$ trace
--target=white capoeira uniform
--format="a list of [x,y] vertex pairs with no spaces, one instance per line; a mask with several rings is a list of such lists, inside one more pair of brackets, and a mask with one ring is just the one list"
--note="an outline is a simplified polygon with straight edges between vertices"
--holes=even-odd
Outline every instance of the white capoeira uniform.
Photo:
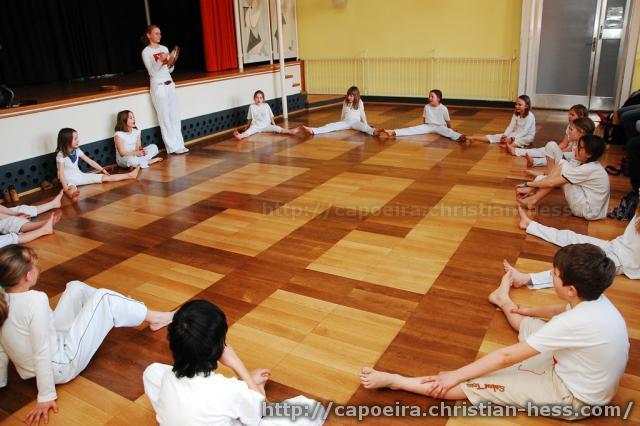
[[447,138],[458,140],[461,136],[461,134],[448,127],[447,124],[450,120],[450,116],[447,107],[442,104],[435,106],[428,104],[424,106],[423,116],[425,124],[399,129],[394,129],[396,136],[406,136],[436,133]]
[[596,220],[606,218],[610,195],[610,184],[608,174],[599,162],[595,161],[586,163],[580,163],[575,160],[570,161],[562,160],[558,163],[562,166],[561,176],[569,182],[561,186],[571,211],[575,216],[582,217],[588,220]]
[[170,74],[175,67],[170,68],[159,59],[157,55],[161,53],[169,54],[167,47],[161,45],[155,49],[150,46],[145,47],[142,52],[142,59],[150,76],[150,95],[157,114],[162,136],[166,149],[167,153],[184,152],[185,149],[181,126],[181,120],[178,107],[178,102],[175,85]]
[[535,137],[536,125],[534,114],[530,111],[526,117],[520,117],[514,113],[506,130],[501,134],[486,135],[486,136],[490,143],[499,143],[502,136],[514,138],[514,144],[519,147],[527,146],[533,143]]
[[[122,157],[116,146],[116,161],[119,166],[124,168],[135,167],[148,168],[148,162],[159,153],[157,145],[153,144],[149,144],[148,146],[144,147],[145,155],[143,156],[130,155]],[[123,148],[125,152],[132,152],[136,150],[138,140],[141,132],[137,128],[133,128],[129,133],[121,131],[117,131],[114,136],[114,141],[116,136],[120,138],[123,142]]]
[[51,401],[57,398],[55,384],[65,383],[75,378],[87,365],[112,327],[132,327],[140,325],[144,320],[148,310],[143,303],[129,298],[110,290],[93,288],[79,281],[73,281],[68,283],[55,310],[51,311],[48,296],[43,292],[32,290],[19,293],[5,293],[9,308],[8,317],[0,331],[0,386],[6,386],[8,359],[13,362],[21,378],[26,379],[36,377],[38,392],[37,402]]
[[[0,248],[13,244],[19,244],[19,234],[23,225],[30,220],[19,216],[11,216],[0,219],[0,244]],[[16,207],[11,208],[11,210],[28,215],[33,218],[37,216],[37,206],[21,205]]]
[[247,118],[248,120],[252,120],[249,128],[241,134],[242,138],[247,137],[257,133],[266,132],[282,133],[284,130],[282,127],[271,124],[274,116],[268,103],[264,102],[259,105],[255,104],[251,104],[248,111]]
[[79,168],[79,162],[81,157],[85,155],[79,147],[75,149],[76,153],[75,162],[70,156],[64,157],[61,151],[56,154],[56,162],[58,163],[58,167],[63,167],[63,175],[65,180],[68,185],[78,186],[90,184],[101,183],[104,175],[97,173],[84,173]]
[[[531,149],[519,148],[515,148],[515,156],[528,156],[532,158],[534,167],[541,167],[547,165],[547,158],[553,158],[557,165],[561,159],[571,160],[575,159],[575,153],[573,152],[574,142],[569,141],[568,151],[562,151],[558,143],[554,141],[550,141],[543,148],[529,148]],[[569,127],[568,125],[565,133],[568,135]]]
[[[635,230],[640,218],[637,214],[627,226],[623,234],[611,241],[602,240],[594,237],[578,234],[570,230],[560,230],[542,225],[534,221],[530,222],[526,230],[528,234],[536,236],[561,247],[573,244],[588,243],[593,244],[603,249],[606,254],[615,264],[617,274],[623,274],[632,279],[640,279],[640,234]],[[530,274],[533,283],[528,287],[538,289],[552,287],[551,270],[542,272]]]
[[228,378],[214,371],[209,376],[197,375],[191,378],[185,377],[177,378],[170,365],[154,363],[146,368],[143,374],[144,389],[156,413],[156,419],[161,426],[237,425],[281,425],[314,426],[323,424],[322,415],[324,411],[322,406],[315,407],[319,402],[300,396],[283,401],[289,404],[308,407],[308,413],[321,413],[316,419],[298,417],[294,422],[285,417],[262,417],[262,409],[265,399],[263,395],[249,388],[246,383],[235,378]]
[[314,135],[317,135],[337,131],[352,129],[366,133],[373,136],[374,129],[368,124],[364,108],[364,104],[362,100],[360,100],[357,109],[353,109],[352,104],[343,103],[343,106],[341,114],[341,121],[332,123],[316,128],[312,128]]

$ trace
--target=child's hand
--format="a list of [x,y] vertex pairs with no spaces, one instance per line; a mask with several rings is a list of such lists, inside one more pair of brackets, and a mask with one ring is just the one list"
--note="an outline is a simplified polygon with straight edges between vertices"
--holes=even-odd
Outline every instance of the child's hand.
[[108,176],[111,174],[103,167],[101,170],[101,174],[102,173]]
[[25,423],[30,426],[33,425],[38,426],[42,417],[45,424],[49,423],[49,417],[48,412],[52,409],[54,413],[58,413],[58,408],[57,404],[55,400],[51,401],[43,402],[36,404],[35,408],[30,411],[25,420]]
[[443,398],[448,391],[460,383],[455,371],[449,371],[447,372],[441,372],[434,376],[427,376],[421,379],[421,384],[431,385],[431,389],[427,392],[427,396],[435,398]]
[[234,366],[238,364],[239,359],[237,355],[231,346],[227,344],[224,349],[222,354],[219,360],[222,364],[228,367],[233,369]]
[[536,316],[534,310],[530,307],[522,307],[518,305],[510,310],[512,311],[510,312],[526,316]]
[[145,155],[146,153],[144,149],[142,148],[141,148],[136,152],[136,156],[141,157]]
[[502,135],[500,139],[500,143],[507,143],[509,139],[507,136],[503,135]]

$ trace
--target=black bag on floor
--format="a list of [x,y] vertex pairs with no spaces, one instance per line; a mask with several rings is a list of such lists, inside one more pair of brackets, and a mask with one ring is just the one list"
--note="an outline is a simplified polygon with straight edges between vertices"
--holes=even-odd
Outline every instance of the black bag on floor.
[[637,191],[631,191],[622,199],[619,206],[606,215],[609,218],[615,219],[623,221],[630,221],[634,217],[638,204],[639,200],[639,196]]

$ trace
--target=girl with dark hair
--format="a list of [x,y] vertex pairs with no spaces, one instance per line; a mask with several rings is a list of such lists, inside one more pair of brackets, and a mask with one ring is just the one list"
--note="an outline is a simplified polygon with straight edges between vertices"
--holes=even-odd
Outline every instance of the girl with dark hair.
[[542,199],[556,188],[562,187],[566,199],[572,213],[577,216],[590,220],[603,219],[606,215],[609,201],[610,187],[608,175],[598,160],[603,154],[605,149],[605,140],[595,135],[585,135],[579,141],[575,149],[575,160],[568,161],[562,160],[548,176],[537,176],[534,181],[522,183],[516,187],[516,194],[519,205],[529,209],[534,209]]
[[368,124],[364,109],[364,104],[360,98],[360,94],[359,90],[356,86],[352,86],[348,90],[345,96],[342,106],[341,121],[327,124],[320,127],[299,126],[294,132],[301,131],[314,135],[318,135],[336,131],[352,129],[376,136],[381,132],[375,129]]
[[38,424],[41,417],[48,423],[48,412],[52,409],[57,412],[57,395],[55,385],[69,382],[84,370],[108,333],[114,327],[137,327],[145,321],[150,322],[150,329],[155,331],[169,324],[174,312],[149,311],[143,303],[129,298],[110,290],[93,288],[79,281],[68,282],[54,312],[50,308],[48,294],[32,289],[37,283],[39,274],[36,252],[31,248],[18,245],[11,245],[0,250],[0,334],[0,386],[6,386],[8,361],[12,361],[21,378],[26,379],[35,377],[38,390],[37,404],[26,417],[26,424]]
[[154,158],[159,152],[157,145],[150,144],[143,148],[141,142],[141,132],[136,126],[135,115],[129,110],[119,111],[116,121],[114,140],[116,151],[116,161],[119,166],[125,168],[137,167],[146,168],[151,164],[162,161],[161,157]]
[[[76,188],[81,185],[107,182],[111,182],[137,178],[140,168],[138,167],[129,173],[110,175],[106,169],[88,157],[84,153],[79,147],[78,131],[70,128],[63,128],[58,133],[56,154],[57,174],[62,186],[64,193],[75,202],[78,198],[81,192]],[[101,174],[87,173],[82,172],[79,168],[79,162],[81,158],[83,160],[95,169],[101,172]]]
[[253,95],[254,103],[250,105],[247,116],[248,122],[243,132],[241,133],[236,129],[233,133],[234,137],[238,140],[244,139],[256,133],[271,132],[282,134],[293,134],[294,132],[276,125],[274,119],[273,113],[269,105],[265,100],[264,92],[257,90]]
[[522,147],[527,146],[533,143],[535,137],[536,125],[535,118],[531,110],[531,102],[529,96],[525,95],[520,95],[516,100],[514,113],[508,126],[502,134],[484,135],[477,135],[469,136],[468,139],[472,141],[482,141],[491,143],[512,144],[518,147]]
[[141,54],[144,64],[150,76],[150,94],[157,116],[167,153],[183,154],[189,151],[184,145],[184,140],[182,135],[181,120],[178,108],[176,89],[170,73],[173,72],[177,53],[170,54],[168,48],[160,44],[161,36],[160,28],[154,24],[147,27],[144,40],[146,45]]

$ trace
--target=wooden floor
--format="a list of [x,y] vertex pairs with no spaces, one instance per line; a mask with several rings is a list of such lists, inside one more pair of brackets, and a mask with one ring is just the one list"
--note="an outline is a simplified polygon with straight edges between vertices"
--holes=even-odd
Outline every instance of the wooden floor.
[[[222,306],[230,322],[229,340],[249,368],[269,367],[273,379],[266,389],[272,401],[302,394],[339,403],[432,405],[438,401],[401,392],[363,390],[356,374],[365,365],[409,375],[423,375],[456,368],[483,354],[516,341],[502,314],[485,300],[502,275],[501,260],[506,258],[527,272],[548,269],[556,248],[517,229],[513,186],[523,180],[524,159],[508,156],[488,144],[461,145],[433,134],[398,140],[378,139],[349,130],[305,140],[275,135],[257,135],[239,144],[232,140],[198,145],[187,156],[174,156],[142,173],[138,181],[84,187],[82,198],[77,205],[66,204],[55,234],[32,243],[39,251],[42,271],[39,285],[55,302],[69,280],[77,279],[123,292],[144,301],[151,309],[170,310],[192,298],[204,298]],[[60,413],[52,417],[52,425],[154,424],[154,415],[144,394],[141,373],[150,362],[171,362],[165,332],[142,329],[114,329],[83,374],[69,384],[58,386]],[[631,341],[630,360],[615,402],[640,401],[640,285],[620,276],[607,293],[626,317]],[[35,380],[21,381],[12,367],[8,387],[0,391],[0,407],[4,424],[20,424],[36,397]],[[453,126],[466,133],[498,133],[506,127],[511,111],[452,107]],[[626,224],[608,220],[588,223],[565,213],[560,215],[541,214],[540,222],[604,238],[620,235]],[[422,107],[367,105],[369,120],[378,126],[395,127],[419,124]],[[538,144],[561,137],[566,125],[566,112],[537,111]],[[340,106],[292,117],[290,125],[305,123],[316,125],[337,120]],[[526,304],[549,304],[557,301],[552,291],[514,290],[515,302]],[[437,418],[366,419],[371,424],[405,424],[415,419],[424,424],[468,424],[477,420]],[[629,189],[627,178],[612,177],[612,207]],[[520,418],[483,420],[488,424],[549,424],[553,420]],[[621,157],[621,149],[610,146],[605,163],[610,165]],[[544,206],[565,205],[560,190],[545,201]],[[618,419],[582,421],[589,424],[618,423]],[[636,409],[629,424],[640,424],[640,410]],[[330,424],[356,423],[350,420],[331,418]]]

